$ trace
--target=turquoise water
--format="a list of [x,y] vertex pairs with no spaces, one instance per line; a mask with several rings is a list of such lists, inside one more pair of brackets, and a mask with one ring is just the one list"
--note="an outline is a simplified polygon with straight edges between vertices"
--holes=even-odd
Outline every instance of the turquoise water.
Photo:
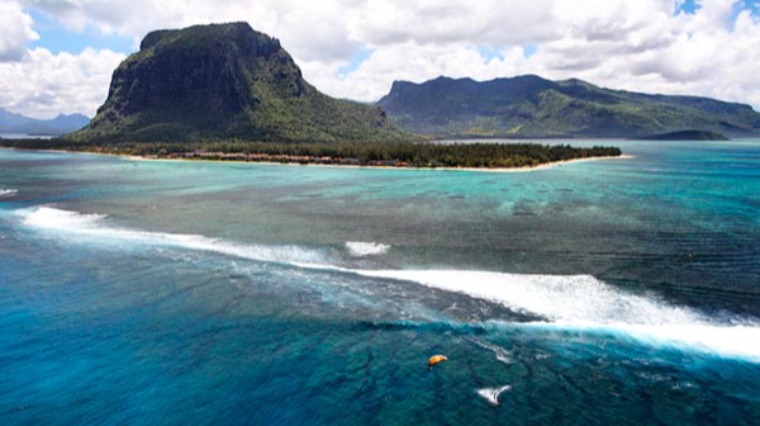
[[[613,142],[634,159],[583,162],[523,173],[359,169],[199,162],[141,161],[90,155],[0,150],[0,414],[2,424],[698,424],[760,424],[760,174],[760,140],[711,143]],[[450,360],[429,371],[426,359],[439,352]]]

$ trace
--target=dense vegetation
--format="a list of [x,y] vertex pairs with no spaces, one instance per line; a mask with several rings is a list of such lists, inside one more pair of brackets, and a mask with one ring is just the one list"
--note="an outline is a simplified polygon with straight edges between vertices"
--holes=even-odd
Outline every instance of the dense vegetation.
[[443,77],[420,84],[395,82],[389,95],[378,102],[398,125],[406,130],[443,137],[526,137],[592,137],[639,138],[645,136],[687,130],[703,130],[717,132],[733,137],[750,137],[760,135],[760,115],[749,106],[696,97],[651,95],[605,89],[579,80],[553,81],[530,75],[482,82],[466,79],[455,80]]
[[530,167],[553,162],[592,157],[621,155],[620,148],[610,147],[577,148],[566,145],[547,145],[520,143],[512,144],[478,143],[459,143],[449,144],[427,143],[294,143],[252,142],[238,140],[195,143],[122,143],[110,145],[96,145],[59,139],[46,140],[0,140],[0,146],[34,149],[58,149],[163,158],[174,158],[251,161],[272,161],[288,163],[420,167],[459,167],[492,168]]
[[139,51],[122,62],[114,72],[107,100],[87,127],[67,137],[70,141],[107,143],[168,141],[183,142],[228,139],[284,142],[307,142],[370,141],[377,142],[422,140],[419,136],[410,134],[395,127],[380,107],[335,99],[321,93],[302,78],[301,70],[276,39],[255,31],[246,23],[195,26],[179,30],[154,31],[145,37]]

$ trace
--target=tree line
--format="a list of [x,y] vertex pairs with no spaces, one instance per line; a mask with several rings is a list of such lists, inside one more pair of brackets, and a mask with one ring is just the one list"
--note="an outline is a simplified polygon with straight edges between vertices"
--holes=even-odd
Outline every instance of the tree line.
[[492,168],[530,167],[548,163],[583,158],[621,155],[621,150],[616,147],[595,146],[590,148],[573,147],[567,144],[550,145],[531,143],[462,143],[444,144],[432,142],[415,143],[393,142],[379,143],[375,142],[333,143],[292,143],[254,142],[239,140],[226,140],[191,143],[154,142],[124,143],[102,145],[78,142],[64,139],[36,140],[6,140],[0,140],[0,145],[4,146],[31,149],[55,149],[125,155],[217,159],[221,160],[228,159],[258,161],[274,158],[278,161],[308,163],[313,162],[343,164],[347,163],[363,165],[400,165],[414,167],[457,167]]

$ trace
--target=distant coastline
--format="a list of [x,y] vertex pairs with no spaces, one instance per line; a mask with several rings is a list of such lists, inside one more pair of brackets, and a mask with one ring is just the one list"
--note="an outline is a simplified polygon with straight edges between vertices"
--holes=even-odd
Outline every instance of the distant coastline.
[[149,159],[171,159],[227,161],[335,166],[411,168],[465,170],[469,169],[500,170],[533,169],[540,166],[574,160],[597,158],[616,158],[622,155],[620,148],[608,146],[574,147],[567,144],[547,145],[532,143],[503,144],[493,143],[455,144],[417,143],[410,142],[398,143],[363,142],[310,143],[254,142],[238,140],[196,143],[122,143],[106,145],[79,143],[65,139],[37,140],[24,139],[8,140],[0,140],[0,146],[28,149],[57,150],[131,156]]
[[5,132],[7,133],[0,133],[0,139],[28,139],[26,140],[43,139],[48,140],[60,136],[59,134],[55,134],[21,133]]
[[[518,173],[536,171],[553,168],[568,164],[593,161],[612,160],[628,160],[637,158],[632,155],[622,154],[618,156],[602,156],[571,159],[539,164],[534,166],[508,167],[433,167],[387,164],[355,164],[350,162],[338,163],[303,162],[301,158],[294,158],[289,161],[283,158],[277,161],[267,160],[247,160],[230,157],[224,160],[195,157],[166,157],[126,155],[90,152],[96,155],[114,155],[134,161],[201,162],[216,163],[220,162],[243,163],[251,163],[276,166],[303,166],[362,169],[399,170],[444,171],[511,173]],[[72,152],[70,151],[55,151],[59,152]]]
[[493,143],[444,145],[432,143],[351,143],[319,144],[261,143],[223,144],[210,144],[195,150],[163,149],[147,152],[138,149],[136,154],[148,158],[167,158],[193,160],[208,160],[254,162],[269,162],[291,164],[337,166],[443,169],[509,169],[532,168],[545,164],[577,159],[603,157],[616,157],[622,154],[620,148],[596,146],[591,148],[573,147],[569,145],[546,145],[526,143],[518,144],[501,144]]
[[560,160],[528,166],[506,167],[463,167],[441,166],[417,166],[406,164],[402,162],[378,162],[366,164],[360,164],[350,159],[344,159],[344,161],[310,161],[299,156],[280,156],[276,158],[268,158],[259,154],[254,154],[247,158],[235,155],[216,153],[213,158],[196,156],[190,157],[175,155],[160,156],[154,155],[138,155],[91,150],[40,149],[0,146],[0,149],[15,149],[44,152],[65,153],[71,153],[120,157],[130,161],[204,162],[216,163],[220,162],[241,163],[251,163],[275,166],[302,166],[361,169],[439,171],[485,172],[500,173],[519,173],[543,170],[569,164],[592,161],[613,160],[629,160],[637,157],[625,154],[617,155],[597,156]]
[[613,160],[628,160],[635,159],[636,156],[626,154],[622,154],[618,156],[605,156],[581,158],[568,160],[564,160],[541,164],[536,166],[528,167],[504,168],[488,169],[490,168],[443,168],[443,170],[452,171],[484,171],[489,172],[512,173],[529,172],[553,168],[569,164],[594,161]]

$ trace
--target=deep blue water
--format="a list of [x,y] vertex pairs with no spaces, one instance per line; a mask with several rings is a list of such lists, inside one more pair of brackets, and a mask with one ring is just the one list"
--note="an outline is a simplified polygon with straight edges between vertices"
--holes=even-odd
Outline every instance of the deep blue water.
[[[608,424],[760,424],[760,139],[725,142],[612,142],[636,158],[577,163],[523,173],[360,169],[229,163],[142,161],[91,155],[0,150],[0,424],[180,424],[517,424],[521,425]],[[427,358],[442,352],[450,360],[428,370]]]

